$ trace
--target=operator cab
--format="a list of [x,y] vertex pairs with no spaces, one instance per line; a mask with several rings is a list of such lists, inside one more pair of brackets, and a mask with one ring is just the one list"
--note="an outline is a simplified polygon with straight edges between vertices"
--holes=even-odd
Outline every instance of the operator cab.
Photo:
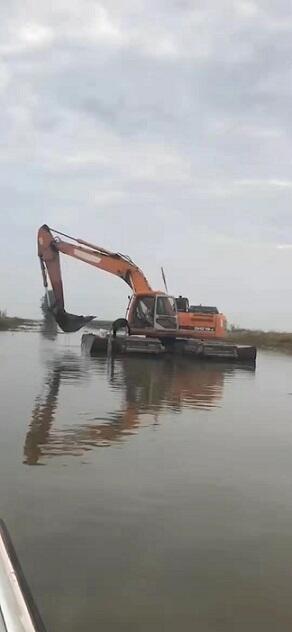
[[156,329],[166,330],[164,329],[174,330],[178,329],[176,304],[174,298],[166,295],[139,295],[132,298],[129,308],[129,323],[131,328],[138,329]]

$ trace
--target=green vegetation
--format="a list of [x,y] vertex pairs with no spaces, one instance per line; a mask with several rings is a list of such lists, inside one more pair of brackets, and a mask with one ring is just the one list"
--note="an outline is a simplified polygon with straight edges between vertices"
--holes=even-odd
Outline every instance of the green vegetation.
[[14,331],[21,328],[25,327],[25,328],[34,326],[37,322],[30,319],[25,319],[17,317],[8,317],[6,311],[0,310],[0,331],[7,331],[11,330]]
[[228,341],[239,344],[255,346],[260,349],[274,350],[290,354],[292,354],[292,333],[285,332],[281,332],[254,330],[241,329],[233,327],[228,334]]
[[[243,329],[235,326],[231,326],[226,340],[231,343],[256,346],[258,349],[262,349],[278,351],[292,355],[292,333]],[[42,321],[7,316],[6,311],[0,310],[0,331],[15,331],[23,329],[30,330],[38,327],[45,336],[53,340],[57,335],[57,325],[48,307],[46,297],[43,297],[41,305],[43,316]],[[92,330],[101,328],[108,329],[112,326],[110,321],[96,319],[87,326]]]

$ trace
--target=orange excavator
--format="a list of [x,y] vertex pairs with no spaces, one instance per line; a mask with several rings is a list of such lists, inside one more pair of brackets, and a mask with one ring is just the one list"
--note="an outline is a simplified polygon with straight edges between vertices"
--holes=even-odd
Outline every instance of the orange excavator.
[[[130,287],[133,293],[129,303],[125,319],[117,319],[125,321],[129,334],[161,339],[194,338],[206,339],[223,338],[226,333],[226,319],[224,315],[219,313],[217,309],[201,306],[190,307],[187,299],[181,297],[175,298],[163,292],[153,290],[143,273],[130,258],[119,253],[112,252],[81,239],[77,239],[44,225],[38,230],[38,249],[44,285],[47,293],[48,302],[58,324],[64,332],[72,332],[77,331],[92,320],[95,316],[79,316],[66,312],[65,307],[59,254],[62,253],[117,276],[124,280]],[[53,292],[53,304],[50,299],[51,294],[48,288],[48,277],[49,277]],[[64,241],[64,237],[70,241]]]

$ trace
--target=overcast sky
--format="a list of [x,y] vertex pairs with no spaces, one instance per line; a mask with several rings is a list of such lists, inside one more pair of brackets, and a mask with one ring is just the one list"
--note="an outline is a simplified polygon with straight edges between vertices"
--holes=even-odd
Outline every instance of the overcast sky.
[[[1,202],[0,261],[1,269],[0,306],[12,314],[38,316],[42,287],[36,251],[36,229],[44,222],[63,231],[132,256],[156,289],[162,288],[160,265],[165,267],[170,292],[189,296],[192,303],[216,304],[231,322],[250,327],[292,329],[292,248],[278,247],[292,243],[292,5],[286,0],[108,0],[99,3],[88,0],[11,0],[0,5],[0,174]],[[129,289],[122,281],[79,262],[68,259],[63,263],[67,309],[79,313],[94,313],[101,317],[120,317],[125,311]]]

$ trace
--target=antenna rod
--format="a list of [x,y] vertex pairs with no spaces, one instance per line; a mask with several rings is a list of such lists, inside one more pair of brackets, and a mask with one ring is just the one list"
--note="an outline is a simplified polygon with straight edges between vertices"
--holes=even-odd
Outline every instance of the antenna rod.
[[161,267],[161,269],[162,277],[165,289],[168,294],[168,289],[165,275],[163,267]]

